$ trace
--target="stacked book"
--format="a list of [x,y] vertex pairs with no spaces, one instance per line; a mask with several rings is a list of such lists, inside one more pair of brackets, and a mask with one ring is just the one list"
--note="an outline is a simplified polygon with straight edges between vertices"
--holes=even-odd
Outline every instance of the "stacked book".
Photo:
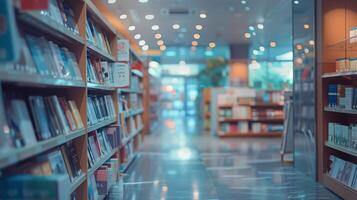
[[280,124],[271,124],[265,123],[255,122],[251,124],[252,128],[253,129],[251,129],[253,133],[259,133],[263,132],[266,133],[283,132],[284,128],[284,125]]
[[353,124],[347,125],[336,123],[329,122],[331,123],[328,123],[328,140],[329,142],[342,147],[349,148],[353,150],[357,150],[357,125]]
[[233,112],[231,108],[226,108],[228,109],[224,108],[223,110],[223,108],[219,110],[219,116],[222,118],[232,118],[233,116]]
[[62,97],[52,96],[45,97],[39,96],[30,96],[26,99],[16,98],[5,98],[6,116],[7,123],[9,127],[10,143],[13,148],[22,148],[20,147],[35,145],[37,142],[61,135],[69,135],[75,131],[83,129],[84,127],[80,114],[75,101],[69,100],[69,101]]
[[91,95],[92,96],[88,96],[87,103],[87,113],[88,123],[89,125],[93,125],[100,122],[104,120],[113,119],[116,117],[115,114],[115,110],[113,101],[112,96],[108,95],[101,96]]
[[108,37],[104,31],[98,26],[94,24],[92,20],[89,18],[87,18],[86,25],[86,37],[88,42],[93,45],[102,50],[108,54],[111,54],[111,48],[109,42]]
[[89,134],[88,141],[88,160],[89,168],[95,166],[98,161],[105,156],[110,154],[113,150],[113,149],[110,143],[106,134],[102,131],[94,131]]
[[350,187],[354,189],[357,189],[357,165],[353,163],[343,160],[335,156],[331,155],[330,156],[330,162],[331,160],[329,175],[333,178]]
[[331,107],[336,107],[342,109],[349,110],[353,110],[357,109],[357,88],[353,88],[352,86],[337,84],[329,84],[328,87],[328,106]]
[[115,83],[113,75],[113,71],[115,67],[114,63],[109,63],[105,61],[102,61],[99,59],[92,58],[88,57],[87,60],[87,81],[91,83],[95,83],[110,86],[114,86]]

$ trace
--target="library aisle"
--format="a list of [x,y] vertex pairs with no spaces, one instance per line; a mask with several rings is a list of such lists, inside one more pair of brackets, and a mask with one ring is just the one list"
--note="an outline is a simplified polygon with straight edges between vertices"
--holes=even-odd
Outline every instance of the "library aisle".
[[156,133],[147,137],[140,151],[140,155],[128,170],[125,179],[126,184],[124,188],[125,199],[144,199],[148,200],[167,199],[220,200],[239,199],[264,199],[268,200],[285,199],[340,199],[321,185],[315,182],[310,178],[298,171],[292,165],[285,165],[281,163],[279,153],[280,139],[272,138],[265,138],[229,139],[223,140],[207,135],[187,122],[192,122],[195,118],[183,118],[179,119],[164,119],[162,129]]

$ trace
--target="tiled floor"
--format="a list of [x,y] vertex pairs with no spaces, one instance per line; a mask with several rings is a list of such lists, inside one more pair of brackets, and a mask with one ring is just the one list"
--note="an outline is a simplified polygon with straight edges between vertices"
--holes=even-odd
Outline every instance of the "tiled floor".
[[220,139],[201,133],[195,129],[196,122],[191,119],[184,120],[165,120],[161,130],[157,130],[158,133],[146,137],[144,144],[140,150],[140,155],[129,169],[125,181],[125,200],[199,200],[260,200],[309,199],[339,199],[327,190],[290,166],[281,164],[279,153],[280,139]]

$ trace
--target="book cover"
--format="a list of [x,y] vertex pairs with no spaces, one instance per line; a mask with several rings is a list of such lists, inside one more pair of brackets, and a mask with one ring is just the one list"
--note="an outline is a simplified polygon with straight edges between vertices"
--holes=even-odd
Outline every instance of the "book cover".
[[80,165],[80,160],[76,150],[72,141],[71,141],[67,143],[66,142],[65,148],[66,152],[69,158],[69,160],[71,164],[72,170],[77,176],[83,173],[82,172]]
[[63,131],[61,131],[65,134],[69,134],[70,130],[69,131],[69,126],[65,116],[64,112],[61,107],[57,96],[50,96],[51,101],[56,112],[56,116],[58,117],[60,125]]
[[66,99],[61,97],[62,98],[58,98],[60,104],[62,109],[63,110],[67,120],[69,126],[71,131],[73,131],[77,129],[74,118],[71,112],[67,103]]
[[70,178],[70,181],[73,182],[73,181],[78,175],[74,170],[73,172],[73,167],[70,165],[72,165],[67,154],[66,148],[63,144],[63,146],[61,146],[61,151],[63,158],[68,174]]
[[40,75],[48,75],[50,74],[48,69],[46,65],[46,62],[43,56],[43,52],[42,52],[40,47],[39,44],[40,43],[38,38],[35,37],[30,35],[25,35],[25,38],[31,54],[34,62],[37,69],[37,73],[38,71]]
[[55,109],[50,98],[51,97],[44,97],[44,100],[47,110],[50,122],[51,133],[53,133],[53,137],[57,136],[61,134],[64,134],[60,124],[59,119],[57,116],[56,110]]
[[69,103],[68,104],[71,112],[74,118],[76,125],[77,128],[80,129],[84,128],[83,122],[80,115],[79,111],[75,102],[76,101],[71,100],[67,102]]
[[65,162],[62,156],[62,154],[60,150],[55,150],[47,155],[47,158],[50,164],[52,172],[52,174],[61,175],[66,175],[67,183],[70,184],[70,177],[66,167]]
[[38,136],[39,136],[39,140],[45,140],[51,138],[52,136],[49,125],[50,125],[48,113],[47,114],[46,109],[43,97],[39,96],[29,96],[29,102],[31,110],[32,115],[34,120],[35,128],[36,131]]

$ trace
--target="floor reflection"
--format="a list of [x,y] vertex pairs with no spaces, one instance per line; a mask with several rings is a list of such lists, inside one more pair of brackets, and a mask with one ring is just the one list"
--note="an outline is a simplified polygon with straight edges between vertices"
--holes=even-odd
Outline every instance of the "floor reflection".
[[164,120],[161,129],[146,138],[139,157],[130,168],[125,179],[125,200],[162,200],[166,199],[203,200],[226,200],[245,199],[249,200],[304,199],[339,199],[324,188],[290,166],[282,165],[279,157],[280,140],[276,139],[227,139],[223,140],[202,134],[197,127],[200,123],[194,118],[184,118],[182,119],[170,119]]

